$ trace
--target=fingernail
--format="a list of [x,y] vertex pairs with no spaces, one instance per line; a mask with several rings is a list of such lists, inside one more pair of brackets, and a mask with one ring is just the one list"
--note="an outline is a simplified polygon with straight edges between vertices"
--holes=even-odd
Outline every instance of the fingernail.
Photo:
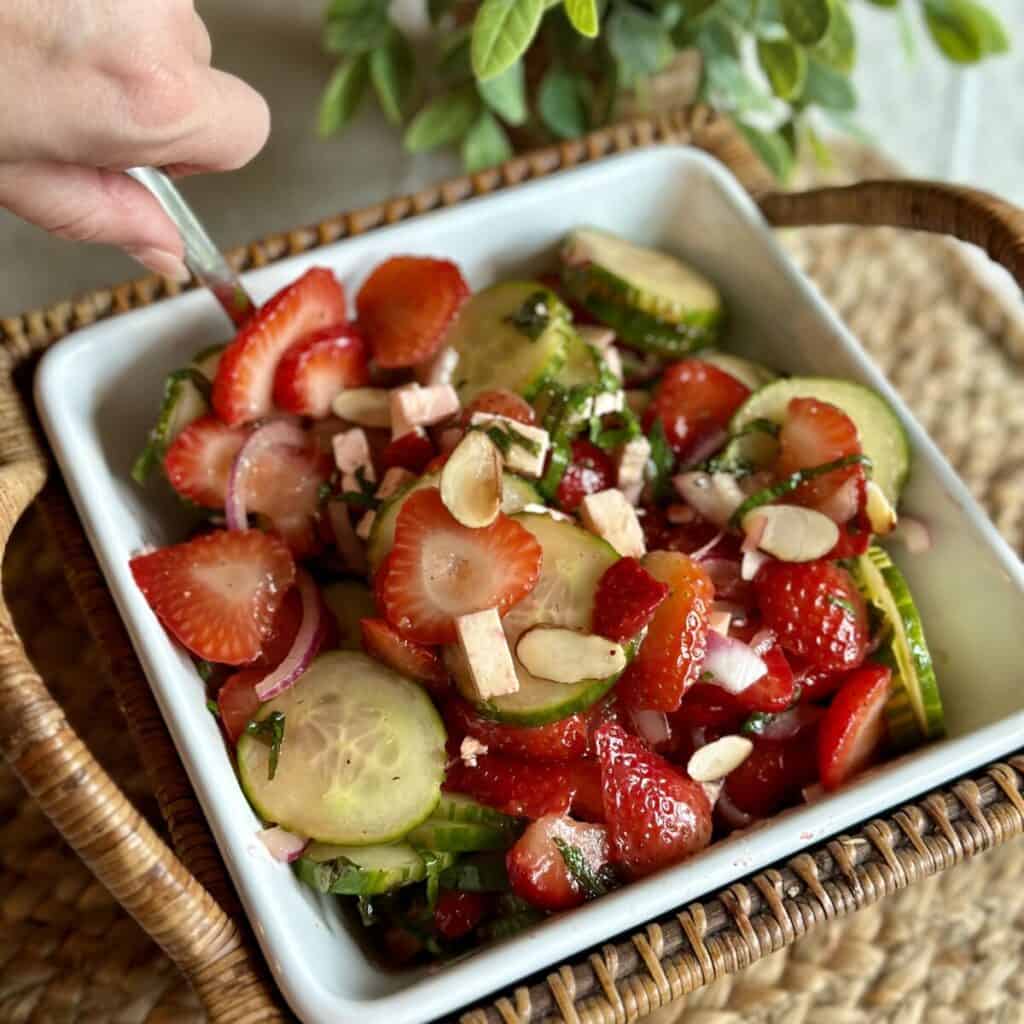
[[172,253],[152,247],[148,247],[137,250],[131,251],[130,255],[148,269],[178,284],[186,284],[190,279],[190,273],[181,259]]

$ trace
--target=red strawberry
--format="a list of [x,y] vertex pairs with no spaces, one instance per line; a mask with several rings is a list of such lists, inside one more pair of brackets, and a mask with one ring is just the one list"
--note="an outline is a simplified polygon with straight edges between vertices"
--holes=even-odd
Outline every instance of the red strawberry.
[[[812,468],[862,452],[856,424],[835,405],[812,398],[797,397],[790,400],[779,436],[779,452],[775,467],[776,477],[782,479],[799,470]],[[820,510],[840,523],[846,523],[864,503],[864,472],[862,466],[854,465],[836,470],[801,484],[785,500]]]
[[434,696],[443,697],[449,689],[449,677],[440,656],[436,650],[409,639],[401,634],[384,619],[362,618],[360,624],[363,648],[370,655],[407,677],[422,683]]
[[680,861],[704,848],[711,839],[711,805],[702,787],[618,726],[607,724],[600,727],[596,735],[598,755],[601,766],[604,803],[612,861],[631,878],[638,878]]
[[302,599],[297,588],[293,586],[284,597],[274,616],[270,631],[264,640],[260,655],[252,663],[252,667],[266,673],[279,665],[289,651],[301,625],[302,617]]
[[531,533],[503,513],[489,527],[473,529],[460,525],[446,508],[436,487],[419,490],[406,500],[397,519],[394,545],[388,560],[388,572],[378,581],[377,591],[389,622],[406,635],[423,643],[452,643],[456,641],[455,618],[461,615],[496,607],[501,615],[530,592],[539,578],[542,554],[540,546]]
[[572,458],[564,473],[556,493],[556,498],[559,505],[565,512],[575,512],[586,496],[613,487],[616,480],[616,467],[610,456],[597,446],[584,439],[577,439],[572,442]]
[[666,367],[655,389],[652,400],[644,414],[644,428],[648,431],[656,419],[661,419],[667,439],[678,457],[683,461],[704,442],[725,429],[734,412],[750,394],[749,389],[725,372],[710,364],[697,359],[687,359]]
[[755,594],[765,625],[776,633],[784,650],[798,656],[817,669],[826,670],[850,669],[859,665],[866,655],[869,633],[867,610],[862,596],[846,570],[826,561],[795,563],[773,561],[764,566],[755,579]]
[[670,595],[657,609],[638,653],[618,681],[616,689],[619,699],[626,707],[670,711],[677,709],[684,693],[697,679],[706,650],[709,611],[714,596],[711,581],[702,566],[679,553],[658,551],[650,554],[644,559],[644,567],[655,579],[670,586]]
[[818,728],[813,727],[802,730],[793,738],[781,741],[753,737],[753,750],[746,760],[728,775],[725,782],[725,792],[735,807],[745,813],[757,818],[767,817],[800,801],[803,788],[814,783],[818,776],[816,758]]
[[317,330],[342,323],[346,314],[344,291],[330,270],[313,267],[296,281],[276,294],[248,320],[222,355],[213,385],[212,402],[217,415],[227,424],[234,426],[270,415],[273,411],[273,396],[276,370],[283,355],[298,340]]
[[206,416],[192,422],[180,432],[169,447],[164,462],[165,472],[173,488],[182,496],[200,505],[210,508],[223,508],[231,467],[247,435],[246,429],[229,427],[213,416]]
[[761,656],[768,669],[767,674],[746,689],[734,695],[735,702],[745,710],[761,712],[782,712],[792,704],[796,696],[796,685],[793,671],[782,649],[776,644]]
[[461,737],[470,735],[488,747],[489,752],[529,760],[553,762],[573,761],[582,756],[587,746],[587,717],[581,713],[545,725],[532,727],[508,725],[488,720],[478,715],[471,705],[459,698],[452,698],[445,707],[445,719],[450,735]]
[[817,669],[810,666],[797,666],[795,670],[795,681],[799,691],[799,698],[802,703],[815,703],[825,701],[836,693],[841,686],[846,677],[846,673]]
[[446,330],[469,294],[469,289],[457,266],[453,262],[424,257],[398,256],[383,262],[367,278],[355,300],[359,323],[369,343],[376,363],[383,368],[409,367],[431,358],[442,344]]
[[600,764],[595,760],[587,758],[572,763],[570,767],[572,784],[575,791],[571,802],[571,813],[575,818],[591,822],[604,823],[603,791]]
[[290,413],[321,419],[329,415],[333,400],[343,389],[365,386],[369,379],[366,344],[352,324],[340,324],[321,329],[302,338],[286,350],[277,366],[274,378],[274,401],[279,408]]
[[593,630],[597,634],[619,642],[624,642],[636,636],[652,619],[657,609],[670,593],[668,585],[652,577],[634,557],[620,558],[602,574],[596,589],[593,616]]
[[398,467],[419,475],[423,473],[430,462],[434,459],[436,452],[433,444],[425,432],[413,430],[390,442],[384,449],[381,456],[382,470]]
[[891,689],[891,669],[873,664],[864,666],[848,675],[825,714],[818,731],[818,765],[822,785],[829,790],[836,789],[873,762],[886,739],[885,709]]
[[510,884],[514,893],[532,905],[548,911],[558,911],[581,905],[592,893],[588,893],[566,862],[566,857],[580,856],[592,878],[607,885],[610,873],[608,835],[604,826],[577,822],[569,818],[549,815],[532,823],[507,853],[506,862]]
[[536,412],[526,400],[516,393],[506,389],[492,389],[480,392],[469,404],[464,411],[460,421],[463,426],[468,426],[473,414],[477,412],[500,416],[520,422],[526,425],[536,424]]
[[236,532],[217,531],[134,558],[129,562],[135,581],[167,630],[188,650],[205,660],[232,665],[249,663],[257,657],[272,627],[276,612],[295,579],[295,564],[289,551],[279,539],[256,529]]
[[230,741],[236,743],[248,724],[255,716],[261,704],[254,687],[266,676],[266,669],[244,669],[230,676],[223,684],[218,692],[217,703],[221,722]]
[[476,757],[477,765],[473,767],[456,758],[449,766],[444,784],[445,791],[465,794],[508,815],[535,819],[550,814],[564,815],[568,812],[573,796],[570,765],[525,761],[496,754],[483,754]]
[[434,909],[434,928],[441,936],[449,940],[456,940],[469,934],[478,925],[485,915],[489,906],[488,894],[476,892],[442,889],[439,893]]

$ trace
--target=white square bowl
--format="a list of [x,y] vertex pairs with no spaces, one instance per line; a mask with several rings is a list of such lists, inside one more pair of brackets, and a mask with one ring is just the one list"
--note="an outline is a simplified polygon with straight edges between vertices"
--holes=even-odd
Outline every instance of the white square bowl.
[[47,352],[38,371],[35,394],[43,423],[117,604],[275,978],[295,1012],[306,1022],[386,1021],[401,1024],[436,1018],[672,909],[1024,745],[1021,674],[1024,575],[1021,565],[905,406],[805,278],[783,254],[750,198],[722,166],[697,150],[661,146],[601,161],[331,245],[245,275],[247,286],[260,301],[313,265],[329,265],[353,293],[370,267],[396,252],[443,255],[459,262],[473,287],[539,265],[572,227],[591,224],[685,256],[720,285],[732,317],[726,347],[788,372],[852,378],[876,388],[890,401],[907,427],[914,455],[903,507],[929,521],[935,544],[929,552],[911,557],[894,550],[921,609],[946,704],[950,737],[876,771],[827,799],[786,813],[755,831],[715,845],[693,859],[439,970],[387,971],[368,959],[334,900],[318,897],[268,856],[255,835],[260,825],[239,789],[219,729],[205,708],[204,689],[187,656],[168,638],[131,579],[128,558],[142,547],[182,539],[187,517],[169,492],[135,487],[128,472],[155,414],[163,378],[200,348],[228,335],[224,317],[210,295],[197,291],[93,325]]

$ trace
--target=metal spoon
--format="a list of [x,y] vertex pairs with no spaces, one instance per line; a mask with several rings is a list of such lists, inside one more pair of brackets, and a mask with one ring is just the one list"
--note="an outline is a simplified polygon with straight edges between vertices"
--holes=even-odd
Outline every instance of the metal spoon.
[[210,237],[194,212],[172,181],[164,172],[152,167],[135,167],[127,170],[128,174],[151,192],[178,229],[184,243],[186,266],[204,286],[211,291],[236,326],[243,322],[255,305],[232,268]]

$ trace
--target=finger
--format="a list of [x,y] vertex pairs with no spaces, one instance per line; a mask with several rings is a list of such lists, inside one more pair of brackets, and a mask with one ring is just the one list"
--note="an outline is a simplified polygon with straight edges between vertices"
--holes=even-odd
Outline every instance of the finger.
[[184,280],[188,276],[183,263],[183,243],[176,229],[157,202],[143,186],[121,173],[43,161],[30,161],[16,164],[0,164],[0,204],[18,216],[60,237],[74,241],[104,243],[118,246],[152,270],[170,278]]
[[207,27],[197,12],[192,11],[192,53],[197,63],[204,65],[210,65],[212,57],[212,42]]

